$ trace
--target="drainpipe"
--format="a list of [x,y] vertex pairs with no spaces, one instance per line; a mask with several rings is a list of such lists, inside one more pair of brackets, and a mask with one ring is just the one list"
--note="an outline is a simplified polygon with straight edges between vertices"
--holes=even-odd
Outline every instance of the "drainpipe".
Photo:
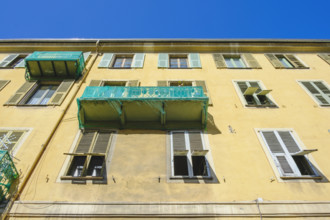
[[42,147],[35,159],[31,167],[27,173],[25,178],[17,191],[10,200],[7,206],[7,207],[2,215],[2,219],[5,219],[8,215],[8,213],[14,203],[22,192],[33,173],[36,168],[39,161],[43,155],[47,147],[54,135],[65,114],[73,102],[76,96],[80,89],[82,84],[85,80],[94,64],[98,56],[99,39],[96,43],[96,53],[95,57],[90,65],[90,69],[86,68],[82,78],[78,85],[77,86],[75,91],[66,107],[63,109],[61,114],[50,134],[44,143],[41,145]]

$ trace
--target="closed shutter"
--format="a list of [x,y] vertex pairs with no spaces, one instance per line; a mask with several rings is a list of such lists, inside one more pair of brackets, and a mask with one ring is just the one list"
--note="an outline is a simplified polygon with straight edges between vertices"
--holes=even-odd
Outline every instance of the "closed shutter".
[[204,94],[208,97],[209,97],[209,105],[213,105],[213,102],[212,101],[206,85],[206,82],[204,81],[197,80],[195,81],[196,85],[197,86],[201,86],[203,89]]
[[9,80],[0,80],[0,91],[11,81]]
[[269,60],[275,68],[285,68],[282,64],[274,54],[265,54],[265,55]]
[[166,80],[162,81],[157,81],[157,86],[160,87],[167,87],[168,85],[168,81],[164,81]]
[[169,55],[166,53],[159,53],[158,60],[158,68],[168,68],[169,66]]
[[262,134],[264,138],[266,144],[273,158],[275,163],[279,170],[283,175],[290,175],[294,174],[294,172],[290,164],[289,163],[284,151],[274,131],[263,131]]
[[243,95],[244,93],[247,89],[249,87],[246,82],[242,81],[238,82],[237,83],[237,84],[242,93]]
[[197,53],[191,53],[189,54],[188,55],[188,56],[190,68],[202,68],[199,54]]
[[290,153],[295,153],[300,151],[300,149],[296,142],[295,141],[291,134],[291,132],[287,131],[278,131],[278,133],[282,140],[289,152]]
[[5,104],[6,105],[17,105],[20,101],[26,94],[28,92],[29,92],[32,88],[37,86],[37,81],[31,81],[29,82],[25,82],[16,92]]
[[300,62],[294,55],[285,55],[288,60],[296,67],[294,68],[309,68],[307,67]]
[[106,153],[107,151],[107,149],[110,143],[111,133],[109,132],[107,133],[98,133],[97,140],[96,138],[95,144],[93,149],[93,153]]
[[139,86],[139,80],[129,80],[127,84],[127,86],[131,87],[135,87]]
[[5,68],[6,67],[20,55],[18,54],[14,54],[10,55],[4,58],[0,63],[0,69],[1,67]]
[[111,62],[114,55],[113,53],[104,53],[102,58],[98,66],[98,68],[108,68]]
[[321,92],[315,87],[314,86],[312,83],[313,82],[309,82],[305,81],[306,82],[301,82],[301,83],[310,93],[314,98],[315,96],[316,101],[321,105],[326,105],[330,104],[330,101],[328,101],[326,95],[321,94]]
[[136,53],[134,56],[132,63],[132,66],[130,67],[135,68],[143,68],[144,63],[145,55],[144,53]]
[[328,54],[318,54],[319,58],[320,57],[329,64],[330,64],[330,55]]
[[315,81],[314,83],[322,92],[323,93],[329,95],[330,95],[330,89],[321,81]]
[[85,52],[84,54],[83,52],[84,60],[85,64],[87,62],[89,57],[91,53],[92,52]]
[[52,99],[51,100],[48,104],[49,105],[60,105],[62,103],[68,92],[74,83],[74,80],[64,80],[60,85],[54,94]]
[[82,135],[78,145],[75,150],[75,153],[88,153],[93,140],[95,135],[95,132],[86,132],[83,134]]
[[250,68],[259,69],[261,69],[261,67],[257,61],[253,56],[252,54],[243,54],[242,57],[243,55],[244,59],[247,63]]
[[90,84],[87,86],[101,86],[102,82],[102,80],[91,80]]
[[187,151],[185,141],[185,133],[183,132],[173,132],[172,135],[173,150],[176,151],[182,152],[183,151]]
[[190,147],[191,151],[203,151],[203,141],[202,143],[201,133],[199,132],[189,132],[189,137]]
[[215,62],[216,66],[216,67],[221,69],[222,68],[227,68],[227,66],[225,62],[224,58],[222,54],[213,54],[213,58]]

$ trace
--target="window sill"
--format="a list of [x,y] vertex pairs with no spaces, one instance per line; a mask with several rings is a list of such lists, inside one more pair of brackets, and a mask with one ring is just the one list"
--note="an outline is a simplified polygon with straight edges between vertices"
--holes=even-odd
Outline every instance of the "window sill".
[[189,67],[182,68],[178,68],[170,67],[167,69],[193,69]]
[[67,176],[63,176],[62,175],[61,180],[102,180],[105,178],[102,176],[89,176],[79,177]]
[[276,105],[245,105],[245,107],[249,107],[250,109],[250,107],[261,108],[278,108],[278,106]]
[[110,67],[107,69],[132,69],[132,67]]
[[204,180],[206,179],[211,180],[214,178],[211,176],[191,176],[193,177],[185,176],[171,176],[170,179],[173,180]]
[[308,67],[302,67],[298,68],[292,67],[293,68],[283,67],[276,67],[276,69],[311,69]]
[[284,180],[297,179],[322,179],[322,176],[281,176],[280,178]]

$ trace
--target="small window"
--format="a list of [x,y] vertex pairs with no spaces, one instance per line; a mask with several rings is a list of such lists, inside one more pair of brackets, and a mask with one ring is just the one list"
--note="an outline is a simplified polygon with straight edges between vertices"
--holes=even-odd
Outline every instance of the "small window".
[[26,67],[22,64],[24,64],[24,60],[27,56],[28,55],[18,54],[13,54],[4,58],[0,63],[0,68],[6,68],[8,69],[18,67]]
[[108,53],[104,53],[100,62],[98,66],[98,68],[114,68],[119,69],[138,68],[143,68],[144,63],[145,55],[144,53],[126,54],[118,54]]
[[283,55],[275,55],[278,60],[279,60],[283,67],[288,68],[294,68],[294,67],[287,58]]
[[25,102],[21,104],[30,105],[47,105],[51,98],[54,94],[58,87],[58,85],[39,85],[37,89],[35,89],[34,93],[30,96],[26,102]]
[[169,82],[169,86],[194,86],[192,85],[196,86],[194,82],[193,84],[193,81],[169,81],[168,84]]
[[299,81],[300,85],[303,86],[313,98],[320,106],[330,106],[330,90],[327,84],[324,82],[320,80],[314,80],[312,81]]
[[105,80],[91,80],[89,86],[112,86],[110,87],[117,86],[127,86],[134,87],[139,86],[140,83],[139,80],[109,80],[103,79]]
[[217,53],[212,55],[217,68],[220,69],[229,69],[233,68],[242,69],[261,69],[261,67],[258,62],[254,57],[253,55],[248,53],[240,54],[225,54]]
[[198,177],[211,177],[208,159],[209,150],[205,148],[205,143],[203,133],[199,131],[174,131],[170,133],[171,135],[171,146],[172,174],[173,177],[189,178]]
[[100,180],[104,179],[105,175],[105,171],[106,167],[105,164],[107,156],[111,143],[112,136],[112,132],[102,131],[87,131],[89,132],[82,133],[79,140],[77,145],[76,145],[73,153],[67,153],[71,158],[70,162],[64,176],[61,177],[62,180],[75,180],[80,179],[85,180],[89,179],[94,180]]
[[244,103],[246,107],[277,107],[276,105],[271,99],[268,94],[273,90],[271,90],[263,89],[259,81],[235,81],[236,88],[240,95],[240,99],[242,96],[243,103]]
[[323,59],[323,60],[329,64],[330,64],[330,54],[319,54],[317,55]]
[[239,55],[224,55],[224,57],[226,64],[228,68],[246,68],[246,65],[243,60],[241,56]]
[[0,148],[1,150],[5,150],[9,152],[11,155],[15,151],[17,147],[24,137],[24,136],[27,132],[27,130],[10,130],[0,129]]
[[184,68],[188,68],[188,60],[187,55],[179,55],[181,56],[175,55],[170,55],[170,68],[180,68],[180,69]]
[[290,54],[265,54],[265,55],[269,60],[275,68],[280,69],[307,69],[310,68],[306,66],[296,55]]
[[133,56],[116,55],[116,56],[113,63],[112,67],[115,68],[131,68],[132,60],[133,60]]
[[260,133],[265,144],[266,144],[268,151],[271,155],[275,164],[280,174],[281,178],[292,178],[319,177],[319,175],[306,155],[312,152],[317,151],[317,149],[306,150],[302,149],[299,143],[294,136],[292,131],[284,130],[261,130]]
[[103,85],[101,86],[126,86],[128,81],[105,81],[107,80],[103,81]]

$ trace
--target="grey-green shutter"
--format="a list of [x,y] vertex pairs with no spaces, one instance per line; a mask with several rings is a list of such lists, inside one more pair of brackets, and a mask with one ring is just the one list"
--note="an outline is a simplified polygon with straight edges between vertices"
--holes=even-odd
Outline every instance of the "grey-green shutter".
[[275,68],[285,68],[282,64],[274,54],[265,54],[265,55],[269,60]]
[[294,68],[309,68],[307,67],[300,62],[295,56],[295,55],[288,54],[284,56],[286,56],[286,57],[290,62],[291,63],[296,67]]
[[322,91],[322,93],[330,95],[330,89],[321,81],[315,81],[314,84],[315,85]]
[[278,131],[278,133],[282,140],[289,152],[290,153],[295,153],[300,151],[300,149],[296,142],[295,141],[291,134],[291,132],[287,131]]
[[129,80],[127,84],[127,86],[134,87],[135,87],[139,86],[139,80]]
[[97,140],[96,138],[95,144],[93,150],[94,153],[106,153],[107,151],[108,146],[110,145],[109,140],[110,142],[111,133],[109,132],[104,133],[102,132],[103,133],[98,133]]
[[102,82],[102,80],[91,80],[89,86],[101,86]]
[[59,86],[58,88],[52,97],[52,98],[48,104],[49,105],[60,105],[62,103],[68,92],[74,83],[74,80],[64,80]]
[[203,144],[201,136],[201,133],[199,132],[189,132],[189,137],[190,147],[191,151],[201,151],[205,150],[203,148]]
[[18,54],[12,54],[8,56],[3,59],[0,63],[0,68],[2,67],[6,67],[15,59],[20,55]]
[[102,58],[98,66],[98,68],[108,68],[112,59],[113,59],[114,54],[112,53],[104,53]]
[[261,88],[258,82],[256,81],[251,81],[253,82],[249,82],[251,87],[259,88],[258,89],[256,92],[257,93],[261,92]]
[[320,93],[314,86],[311,82],[308,82],[304,81],[306,82],[301,82],[302,85],[309,91],[311,95],[315,97],[316,101],[321,105],[326,105],[330,104],[326,99],[326,98],[322,96],[324,95]]
[[161,81],[157,81],[157,86],[160,87],[167,87],[168,85],[168,81],[164,80],[159,80]]
[[17,105],[26,94],[28,92],[34,87],[37,86],[37,81],[32,81],[28,82],[25,82],[16,92],[13,96],[9,98],[9,100],[4,104],[7,105]]
[[216,67],[221,69],[222,68],[227,68],[227,66],[225,62],[225,60],[222,54],[213,54],[213,58],[215,62],[216,66]]
[[11,81],[9,80],[0,80],[0,91]]
[[169,55],[166,53],[159,53],[158,60],[158,68],[168,68],[169,66]]
[[282,170],[285,176],[287,174],[292,174],[294,173],[292,168],[291,167],[289,163],[284,155],[280,155],[276,156],[276,157]]
[[176,151],[186,151],[187,149],[186,150],[185,137],[185,133],[183,132],[174,132],[172,133],[173,145],[173,150]]
[[206,82],[205,81],[197,80],[195,81],[196,85],[197,86],[201,86],[203,89],[204,94],[209,97],[209,105],[213,105],[213,102],[212,101],[206,85]]
[[328,63],[329,65],[330,63],[330,55],[328,54],[318,54],[318,56]]
[[85,64],[86,63],[91,53],[92,52],[85,52],[83,53],[84,59]]
[[95,133],[96,132],[87,132],[83,134],[82,135],[82,136],[77,147],[75,151],[75,153],[88,153],[94,137]]
[[190,53],[189,55],[188,53],[189,64],[190,68],[199,68],[203,67],[201,65],[200,57],[198,53]]
[[242,57],[243,55],[245,61],[247,62],[248,66],[248,67],[256,69],[261,69],[261,67],[257,61],[253,56],[252,54],[242,54]]
[[240,81],[238,82],[237,83],[237,84],[242,93],[243,95],[246,90],[247,90],[248,86],[246,82],[244,81]]
[[134,56],[131,67],[134,68],[143,68],[144,63],[145,55],[144,53],[136,53]]

